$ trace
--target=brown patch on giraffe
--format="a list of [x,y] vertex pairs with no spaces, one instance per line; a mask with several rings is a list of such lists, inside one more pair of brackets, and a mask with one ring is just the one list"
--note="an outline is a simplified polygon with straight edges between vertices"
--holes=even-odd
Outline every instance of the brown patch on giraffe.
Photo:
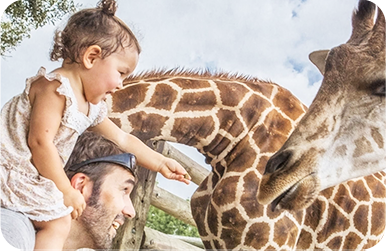
[[281,111],[282,111],[290,118],[295,121],[296,120],[301,116],[304,114],[304,107],[300,101],[293,95],[287,90],[283,88],[280,88],[277,93],[273,100],[274,105],[275,107],[279,107]]
[[338,146],[335,150],[334,155],[337,156],[346,156],[347,154],[347,150],[348,150],[346,145],[340,145],[342,146]]
[[232,177],[228,177],[221,180],[217,185],[213,193],[213,201],[216,205],[221,206],[226,205],[232,203],[234,203],[236,196],[236,187],[239,177],[234,176]]
[[206,111],[211,109],[215,106],[217,102],[215,94],[211,91],[204,91],[206,92],[190,93],[185,93],[182,97],[175,110],[176,112],[185,111]]
[[[205,225],[205,211],[202,211],[206,209],[211,196],[209,195],[204,195],[206,196],[196,197],[191,200],[192,215],[196,222],[198,231],[201,236],[206,236],[209,234],[206,232]],[[203,209],[203,210],[197,210],[199,209]]]
[[258,188],[259,180],[256,174],[252,171],[251,170],[244,178],[244,183],[242,196],[240,200],[240,204],[244,209],[249,218],[251,218],[251,219],[263,216],[264,212],[264,207],[257,202],[257,192]]
[[155,89],[154,91],[154,95],[152,97],[150,101],[146,106],[149,107],[153,107],[157,109],[161,109],[170,110],[177,96],[178,92],[167,84],[158,84]]
[[216,164],[215,168],[217,172],[220,176],[221,177],[222,177],[225,171],[225,167],[219,162],[217,163]]
[[385,203],[381,202],[373,202],[371,206],[372,207],[371,214],[371,234],[376,235],[381,235],[385,229],[386,220],[386,216],[385,214],[386,210],[386,206]]
[[122,126],[121,121],[122,120],[118,118],[114,118],[110,117],[109,119],[115,124],[119,127],[121,128]]
[[382,180],[384,178],[385,174],[382,170],[382,172],[379,172],[372,175],[374,176],[380,180]]
[[161,130],[164,125],[164,124],[167,119],[166,117],[156,114],[148,114],[144,112],[139,112],[128,116],[128,119],[132,126],[134,130],[131,133],[140,139],[145,141],[154,137],[161,134]]
[[331,233],[339,232],[347,230],[349,228],[350,224],[349,220],[340,212],[333,207],[329,207],[327,217],[328,220],[320,231],[317,236],[317,240],[320,244],[321,243],[327,240],[329,237]]
[[369,153],[373,152],[373,149],[371,145],[371,142],[363,136],[361,138],[354,141],[356,147],[354,151],[353,156],[355,158],[359,157],[367,153]]
[[317,231],[316,230],[319,225],[319,221],[314,220],[317,219],[322,219],[323,217],[323,213],[325,212],[326,208],[326,204],[324,201],[317,199],[316,199],[314,203],[309,207],[306,210],[306,216],[305,220],[304,225],[309,226],[313,231]]
[[[214,241],[213,239],[213,242],[215,249],[220,250],[223,248],[219,241],[215,239]],[[207,250],[212,250],[212,248],[207,248]]]
[[126,111],[134,108],[144,101],[148,88],[149,84],[143,84],[139,85],[131,85],[124,88],[112,94],[112,104],[111,108],[112,112],[116,112],[118,113]]
[[323,138],[329,135],[329,131],[328,129],[329,125],[327,121],[325,120],[322,124],[318,125],[317,126],[317,130],[311,135],[306,138],[307,141],[315,141],[315,140]]
[[274,247],[270,245],[271,246],[269,246],[264,250],[269,251],[273,251],[278,249]]
[[334,187],[330,188],[324,190],[320,192],[320,195],[327,198],[328,199],[332,197],[334,189]]
[[227,170],[227,172],[235,171],[233,172],[240,172],[245,171],[245,169],[252,166],[257,156],[257,153],[251,147],[249,144],[248,139],[250,137],[246,137],[240,142],[239,142],[237,146],[229,153],[230,157],[227,161],[228,165]]
[[339,187],[334,199],[333,199],[335,203],[337,203],[345,212],[350,213],[353,211],[356,205],[356,202],[351,199],[348,191],[344,186],[339,186]]
[[376,245],[379,241],[375,240],[373,240],[367,239],[367,243],[363,246],[363,250],[366,250]]
[[370,176],[365,176],[364,178],[367,184],[371,189],[372,196],[375,198],[385,198],[386,193],[385,184],[382,182],[376,179],[373,175],[368,175]]
[[384,147],[384,140],[380,132],[379,133],[379,128],[371,128],[371,135],[374,140],[377,144],[379,148],[383,149]]
[[228,138],[221,136],[223,135],[217,134],[213,140],[206,146],[202,149],[207,153],[210,153],[215,156],[217,156],[221,154],[229,145],[231,142]]
[[355,228],[365,236],[368,230],[368,220],[369,210],[369,206],[365,205],[360,205],[362,206],[359,206],[354,215],[353,219]]
[[218,235],[218,229],[219,225],[218,218],[218,212],[213,206],[211,202],[208,208],[208,214],[207,219],[208,217],[208,222],[207,224],[209,228],[210,232],[216,236]]
[[302,250],[310,249],[313,241],[312,236],[312,234],[303,229],[302,228],[300,235],[298,239],[298,242],[296,246],[297,249]]
[[235,83],[229,84],[229,82],[217,81],[215,81],[220,92],[220,94],[221,100],[223,105],[227,106],[236,107],[243,98],[249,91],[248,89],[241,85]]
[[350,232],[346,237],[342,248],[345,249],[349,249],[353,250],[357,248],[358,246],[362,241],[362,239],[356,234],[352,232]]
[[269,239],[270,227],[268,223],[262,222],[260,223],[255,223],[250,226],[247,233],[246,232],[245,241],[245,245],[249,246],[256,250],[259,250],[267,243]]
[[234,229],[245,229],[247,223],[236,208],[233,208],[233,209],[223,212],[221,219],[222,227],[223,225],[221,236],[220,238],[225,242],[226,248],[227,249],[232,249],[236,247],[241,241],[242,235],[242,231],[234,231]]
[[292,125],[290,121],[282,116],[277,110],[272,110],[267,116],[264,122],[264,123],[267,127],[270,134],[280,134],[286,136],[284,137],[288,137],[289,134],[292,130]]
[[208,190],[208,180],[210,176],[210,175],[202,181],[197,189],[197,192],[206,191]]
[[179,143],[188,145],[193,146],[197,144],[201,140],[205,138],[213,132],[214,128],[214,122],[212,117],[201,117],[199,118],[176,118],[171,132],[171,136],[175,137]]
[[203,243],[206,249],[210,250],[212,248],[211,243],[210,241],[203,241]]
[[359,180],[355,181],[351,181],[347,183],[350,189],[352,196],[360,201],[370,201],[370,198],[371,196],[365,188],[365,185],[362,180]]
[[253,134],[253,140],[257,143],[255,144],[259,147],[260,151],[265,153],[269,152],[273,153],[277,151],[283,145],[287,138],[286,136],[280,133],[277,133],[277,130],[267,129],[267,125],[263,124],[258,126]]
[[299,229],[298,228],[296,224],[290,219],[286,216],[281,219],[275,223],[274,228],[274,239],[273,239],[279,246],[283,246],[287,244],[289,247],[293,247],[296,243],[297,238]]
[[213,174],[211,178],[212,180],[212,184],[213,186],[217,184],[220,178],[216,173],[217,172],[213,172]]
[[264,96],[268,98],[271,96],[273,89],[273,84],[268,82],[264,82],[258,81],[260,82],[253,82],[255,83],[249,82],[244,83],[255,92],[261,93]]
[[337,236],[327,243],[327,247],[328,247],[333,250],[339,250],[342,244],[343,238],[341,236]]
[[176,79],[170,79],[170,83],[171,82],[179,86],[184,89],[195,89],[206,88],[210,87],[210,82],[209,84],[208,80],[202,79],[203,80],[197,79],[199,80],[195,79],[183,78],[184,79],[178,78],[174,78]]
[[240,108],[240,112],[246,125],[247,125],[249,129],[253,127],[258,121],[261,115],[260,113],[256,112],[256,110],[263,111],[272,105],[268,102],[268,101],[261,98],[260,96],[256,95],[252,95],[245,103],[241,109]]
[[263,175],[264,172],[268,161],[269,159],[269,157],[267,156],[261,156],[256,169],[258,170],[261,175]]
[[244,127],[240,120],[237,116],[235,112],[236,111],[232,111],[221,109],[217,112],[217,114],[219,121],[225,122],[220,124],[220,129],[223,129],[234,137],[238,136],[244,131]]

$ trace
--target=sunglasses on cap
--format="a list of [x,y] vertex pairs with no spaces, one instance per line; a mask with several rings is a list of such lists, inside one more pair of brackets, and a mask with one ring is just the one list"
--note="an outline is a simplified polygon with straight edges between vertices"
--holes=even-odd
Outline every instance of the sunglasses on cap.
[[66,170],[73,171],[77,171],[79,168],[92,163],[97,163],[101,162],[110,163],[116,164],[121,166],[128,170],[134,175],[134,169],[136,165],[136,158],[133,154],[129,153],[124,153],[122,154],[114,155],[103,157],[90,159],[71,166]]

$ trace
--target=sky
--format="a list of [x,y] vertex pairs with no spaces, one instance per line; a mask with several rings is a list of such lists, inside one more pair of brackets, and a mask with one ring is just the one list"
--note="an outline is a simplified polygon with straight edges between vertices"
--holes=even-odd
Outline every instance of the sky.
[[[142,48],[138,66],[135,73],[156,69],[168,69],[178,67],[189,69],[208,69],[213,72],[219,71],[244,74],[275,82],[288,89],[309,107],[321,83],[322,77],[316,67],[308,60],[308,56],[312,51],[332,48],[347,41],[351,33],[351,14],[357,4],[356,0],[231,0],[118,0],[118,10],[116,15],[129,25],[139,40]],[[25,40],[8,56],[1,59],[1,106],[12,97],[22,92],[27,78],[35,75],[42,65],[49,71],[61,66],[59,62],[49,62],[49,56],[55,28],[65,26],[65,20],[54,25],[48,25],[31,32],[31,38]],[[193,185],[188,186],[158,177],[159,186],[171,191],[184,199],[190,198],[197,186]],[[204,164],[202,156],[194,149],[179,146],[179,149],[186,153],[200,164]],[[94,7],[98,0],[74,0],[80,8]],[[5,10],[4,4],[14,2],[10,0],[2,0],[1,13]],[[375,0],[384,10],[386,3],[382,0]]]

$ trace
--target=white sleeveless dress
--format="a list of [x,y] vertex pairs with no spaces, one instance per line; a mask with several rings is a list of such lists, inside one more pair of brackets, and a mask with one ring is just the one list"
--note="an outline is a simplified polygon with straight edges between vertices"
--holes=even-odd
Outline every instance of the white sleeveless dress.
[[60,126],[57,134],[54,139],[54,143],[57,148],[64,167],[72,151],[79,136],[88,128],[96,125],[101,122],[107,116],[107,106],[103,101],[96,105],[90,104],[88,117],[79,111],[76,99],[68,79],[56,73],[46,73],[46,70],[42,67],[35,76],[26,80],[26,87],[23,93],[13,98],[5,104],[1,111],[1,117],[0,138],[1,146],[0,171],[1,193],[1,206],[24,214],[32,220],[39,221],[48,221],[62,217],[71,213],[74,208],[65,206],[63,200],[63,194],[59,191],[54,182],[40,175],[31,162],[32,155],[28,146],[27,141],[31,108],[28,94],[30,89],[31,83],[43,76],[49,80],[57,80],[62,84],[57,89],[57,93],[66,97],[66,105]]

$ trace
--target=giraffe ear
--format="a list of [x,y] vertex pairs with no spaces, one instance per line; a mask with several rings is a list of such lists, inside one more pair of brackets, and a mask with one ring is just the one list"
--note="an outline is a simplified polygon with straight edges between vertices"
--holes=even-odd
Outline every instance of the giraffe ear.
[[322,75],[324,75],[325,71],[325,65],[327,56],[329,52],[329,50],[318,50],[320,51],[315,51],[311,53],[310,52],[309,58],[312,63],[318,68]]

